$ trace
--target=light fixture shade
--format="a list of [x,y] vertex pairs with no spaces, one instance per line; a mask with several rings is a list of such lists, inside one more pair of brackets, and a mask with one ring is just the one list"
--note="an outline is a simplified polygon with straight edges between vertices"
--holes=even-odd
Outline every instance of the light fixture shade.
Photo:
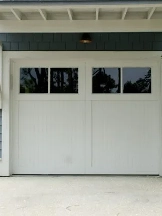
[[92,40],[89,34],[87,33],[83,33],[83,34],[80,41],[82,43],[91,43],[92,41]]

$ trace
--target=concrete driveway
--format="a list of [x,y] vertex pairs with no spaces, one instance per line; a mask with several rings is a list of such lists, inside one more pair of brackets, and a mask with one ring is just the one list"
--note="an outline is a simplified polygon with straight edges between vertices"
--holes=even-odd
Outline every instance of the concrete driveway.
[[138,216],[162,216],[162,178],[156,177],[130,177],[90,176],[20,176],[18,177],[9,177],[0,178],[0,216]]

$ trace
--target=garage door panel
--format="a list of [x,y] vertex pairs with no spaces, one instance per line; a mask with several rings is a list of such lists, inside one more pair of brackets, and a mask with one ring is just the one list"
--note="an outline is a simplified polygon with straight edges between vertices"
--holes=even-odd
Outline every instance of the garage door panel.
[[17,166],[19,166],[14,168],[20,173],[49,173],[84,173],[84,160],[83,160],[85,153],[84,151],[85,149],[84,145],[85,141],[85,103],[81,101],[20,101],[18,106],[19,110],[19,138],[17,147],[19,156]]
[[[57,61],[36,61],[26,60],[15,62],[15,73],[13,77],[13,149],[12,153],[13,159],[13,173],[16,174],[158,174],[160,145],[160,102],[159,98],[160,88],[159,68],[157,63],[143,60],[129,61],[126,59],[117,60],[109,59],[101,60],[93,59],[89,56],[86,60],[82,59],[68,60],[62,58]],[[38,72],[45,75],[45,85],[39,79]]]
[[159,157],[158,153],[159,145],[159,122],[158,118],[159,114],[159,103],[154,101],[125,101],[121,102],[103,101],[92,101],[92,153],[93,151],[92,165],[94,172],[102,173],[125,174],[139,174],[143,173],[152,174],[158,174],[158,160],[155,160]]

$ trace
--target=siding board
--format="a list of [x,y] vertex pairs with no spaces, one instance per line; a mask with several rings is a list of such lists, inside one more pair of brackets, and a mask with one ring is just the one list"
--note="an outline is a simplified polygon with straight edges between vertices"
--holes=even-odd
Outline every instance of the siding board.
[[4,51],[82,51],[124,51],[157,51],[162,50],[162,32],[154,32],[124,33],[121,32],[117,33],[91,33],[92,43],[84,45],[80,43],[80,39],[82,34],[78,33],[4,33],[0,33],[0,41],[2,44]]

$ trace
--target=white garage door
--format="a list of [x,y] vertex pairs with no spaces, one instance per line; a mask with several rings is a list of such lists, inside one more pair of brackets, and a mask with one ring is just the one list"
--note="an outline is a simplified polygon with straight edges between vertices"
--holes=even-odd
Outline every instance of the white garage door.
[[16,174],[158,174],[160,133],[159,116],[159,72],[155,63],[148,63],[140,61],[127,62],[119,61],[103,61],[97,62],[88,60],[83,62],[71,61],[48,62],[38,61],[26,61],[16,62],[13,74],[13,96],[12,98],[13,110],[12,114],[13,118],[12,130],[13,136],[12,150],[13,164],[13,173]]

